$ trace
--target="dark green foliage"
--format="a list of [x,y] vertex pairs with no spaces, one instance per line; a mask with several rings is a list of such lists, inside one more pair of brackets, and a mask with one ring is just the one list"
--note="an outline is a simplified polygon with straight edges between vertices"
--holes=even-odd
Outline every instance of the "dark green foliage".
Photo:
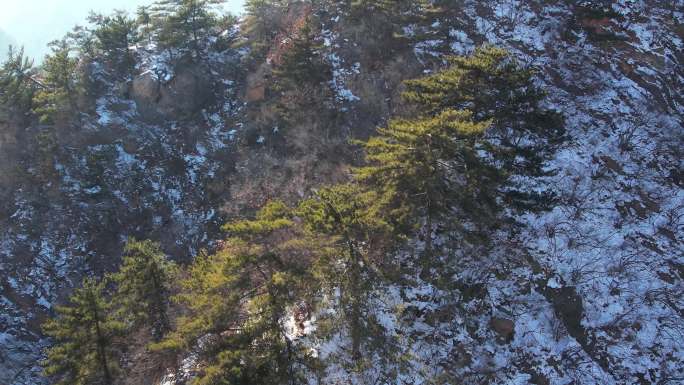
[[[492,122],[476,148],[491,156],[492,163],[505,176],[515,175],[538,176],[545,174],[544,163],[566,138],[562,116],[558,112],[542,107],[545,91],[534,83],[535,70],[531,68],[524,68],[505,50],[485,45],[477,50],[471,57],[451,57],[451,65],[448,69],[422,79],[408,81],[405,99],[415,105],[417,110],[424,114],[435,114],[446,109],[464,109],[472,111],[475,122]],[[514,193],[520,196],[521,190]]]
[[429,5],[428,1],[420,0],[350,0],[350,8],[355,16],[371,18],[375,18],[379,22],[392,23],[396,23],[397,27],[409,21],[415,21]]
[[[368,295],[381,278],[384,258],[389,251],[387,244],[392,238],[389,226],[379,217],[375,216],[367,209],[371,196],[352,184],[345,184],[322,189],[312,198],[301,202],[297,212],[310,232],[326,246],[317,248],[316,261],[312,267],[318,278],[328,290],[335,288],[340,288],[338,315],[346,325],[351,338],[352,359],[358,364],[364,355],[363,348],[368,347],[368,341],[373,335],[369,331],[367,317],[370,312],[368,308]],[[332,298],[334,293],[328,293]]]
[[55,379],[57,385],[112,385],[118,370],[118,359],[116,351],[113,347],[113,341],[122,330],[123,325],[109,317],[110,303],[104,296],[104,283],[91,279],[85,279],[81,288],[75,290],[70,298],[69,305],[56,308],[56,317],[44,323],[44,332],[53,339],[54,345],[46,351],[47,358],[43,363],[46,375]]
[[47,181],[57,176],[55,168],[55,158],[58,151],[58,145],[56,136],[54,130],[50,129],[44,129],[35,134],[35,151],[32,155],[35,163],[35,169],[34,171],[41,182]]
[[423,227],[426,250],[431,251],[432,247],[431,241],[435,223],[453,215],[453,208],[461,205],[470,195],[483,189],[498,178],[496,171],[477,157],[477,144],[490,122],[472,122],[471,112],[446,109],[436,114],[408,120],[393,120],[384,128],[379,129],[380,135],[363,143],[369,165],[355,170],[355,177],[375,196],[370,210],[377,216],[384,218],[400,233],[411,234],[412,230]]
[[112,15],[106,16],[99,14],[91,13],[88,19],[90,23],[95,26],[93,33],[97,40],[97,45],[103,54],[105,58],[111,62],[113,66],[121,72],[128,72],[134,64],[134,60],[129,47],[137,42],[139,38],[137,30],[138,26],[137,21],[131,18],[123,11],[115,11]]
[[156,2],[153,9],[155,17],[159,24],[158,41],[161,48],[188,50],[198,58],[202,57],[207,44],[208,38],[217,24],[218,16],[215,7],[225,2],[222,0],[162,0]]
[[355,239],[362,243],[372,242],[371,249],[383,243],[384,239],[390,236],[391,227],[378,216],[366,209],[374,196],[364,191],[354,184],[342,184],[329,187],[325,187],[317,191],[313,198],[301,201],[296,213],[303,218],[310,231],[317,233],[345,238],[346,242]]
[[316,88],[321,83],[331,78],[331,71],[328,65],[324,61],[321,53],[322,43],[315,41],[316,35],[312,28],[310,19],[308,20],[300,30],[295,35],[290,38],[291,42],[286,47],[280,63],[276,65],[273,74],[276,89],[283,91],[295,89],[301,89],[308,85]]
[[5,60],[0,68],[0,114],[5,114],[16,117],[23,117],[32,109],[33,99],[36,89],[41,85],[34,79],[36,72],[32,60],[24,56],[24,52],[23,48],[16,50],[10,46]]
[[78,63],[78,58],[71,55],[74,49],[67,39],[51,42],[52,53],[46,56],[42,67],[44,87],[36,95],[35,111],[39,116],[42,123],[52,124],[58,121],[68,121],[78,112],[77,102],[81,89],[80,74],[77,69]]
[[369,165],[355,170],[356,178],[377,196],[372,207],[376,215],[383,216],[400,232],[410,234],[413,229],[422,228],[427,252],[432,251],[432,235],[435,224],[457,226],[456,218],[485,225],[495,225],[506,180],[511,174],[533,176],[542,175],[543,161],[560,141],[563,134],[562,121],[557,113],[539,107],[545,93],[532,82],[533,70],[521,68],[504,50],[485,46],[471,56],[452,58],[450,68],[424,78],[406,82],[407,90],[403,96],[416,110],[411,118],[391,120],[387,127],[379,130],[380,135],[364,143]]
[[368,38],[360,40],[360,44],[370,44],[366,48],[373,52],[376,58],[386,58],[398,49],[410,47],[409,42],[404,35],[403,26],[421,22],[430,5],[426,0],[351,0],[348,4],[352,17],[367,29]]
[[80,26],[76,26],[67,34],[66,39],[73,47],[73,53],[77,52],[82,60],[90,61],[96,58],[100,53],[98,46],[97,38],[89,28]]
[[321,118],[333,119],[326,104],[333,97],[329,87],[323,84],[332,78],[331,70],[329,64],[324,61],[322,53],[322,44],[315,39],[317,35],[312,28],[313,22],[310,18],[304,24],[300,30],[289,38],[288,43],[281,47],[282,55],[274,65],[272,76],[273,84],[273,90],[277,92],[276,106],[281,122],[281,128],[294,127],[301,124],[305,119],[310,119],[311,110],[316,110]]
[[559,113],[545,108],[541,105],[546,93],[534,82],[535,69],[522,67],[507,51],[489,45],[476,50],[472,56],[451,58],[449,68],[434,75],[406,82],[408,90],[404,95],[406,100],[416,105],[417,110],[424,114],[434,114],[445,109],[466,109],[472,111],[474,119],[479,122],[491,121],[491,128],[487,130],[486,135],[488,149],[498,160],[505,171],[518,174],[535,175],[542,174],[543,161],[554,151],[564,138],[563,120]]
[[244,42],[249,45],[252,56],[256,59],[260,59],[264,58],[266,53],[271,46],[273,39],[280,30],[283,13],[286,9],[288,2],[283,0],[247,0],[244,5],[245,15],[242,25],[242,32],[245,37]]
[[142,242],[132,239],[127,242],[124,251],[123,262],[118,272],[112,275],[112,280],[117,286],[115,297],[119,317],[135,327],[144,324],[149,325],[152,329],[153,338],[158,341],[170,328],[168,313],[169,297],[176,269],[175,264],[167,260],[158,243],[147,240]]
[[151,41],[154,30],[153,20],[150,6],[139,6],[136,11],[136,21],[140,28],[141,38],[146,40],[149,44]]
[[240,39],[241,35],[237,27],[240,21],[239,17],[231,14],[222,15],[217,21],[216,26],[217,31],[220,31],[215,41],[212,46],[212,49],[218,52],[223,52],[233,47],[236,42]]

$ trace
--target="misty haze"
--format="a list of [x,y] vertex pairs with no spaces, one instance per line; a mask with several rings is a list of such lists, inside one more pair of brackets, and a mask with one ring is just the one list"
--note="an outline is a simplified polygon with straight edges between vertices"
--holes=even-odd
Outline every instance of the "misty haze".
[[[125,10],[132,14],[140,5],[149,5],[152,1],[144,0],[26,0],[22,1],[0,0],[0,58],[5,57],[8,44],[16,46],[24,46],[26,54],[37,62],[41,61],[43,56],[49,52],[48,43],[55,39],[59,39],[76,25],[85,25],[87,17],[91,10],[100,13],[109,13],[114,10]],[[240,14],[244,0],[231,0],[225,2],[225,9],[235,14]]]

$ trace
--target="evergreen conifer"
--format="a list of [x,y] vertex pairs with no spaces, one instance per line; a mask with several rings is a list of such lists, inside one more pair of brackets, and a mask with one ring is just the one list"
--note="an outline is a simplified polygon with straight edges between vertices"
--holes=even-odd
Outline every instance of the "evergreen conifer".
[[161,23],[161,30],[157,37],[162,48],[171,49],[185,49],[191,51],[197,58],[204,57],[203,53],[207,40],[218,21],[217,6],[223,4],[224,0],[160,0],[155,3],[154,9],[156,17]]
[[134,59],[129,47],[139,41],[137,20],[129,17],[124,11],[115,11],[112,15],[106,16],[92,12],[88,19],[96,27],[93,33],[97,37],[98,47],[109,61],[119,70],[124,73],[128,72],[134,64]]
[[56,308],[56,317],[47,321],[44,325],[44,332],[55,341],[53,346],[46,351],[47,358],[43,363],[46,375],[55,378],[58,385],[113,385],[118,366],[116,351],[112,342],[123,329],[123,325],[110,317],[110,303],[103,293],[105,284],[93,279],[85,279],[81,288],[76,289],[70,298],[69,305]]
[[80,75],[77,69],[79,59],[72,55],[73,47],[66,38],[49,43],[53,52],[46,56],[42,65],[43,81],[45,87],[40,89],[36,95],[34,109],[43,123],[50,124],[55,123],[58,119],[68,121],[78,112],[77,100],[81,90]]
[[151,326],[154,339],[159,340],[170,328],[168,313],[169,298],[176,269],[175,264],[167,260],[158,243],[147,240],[141,242],[131,238],[125,246],[122,264],[118,272],[112,275],[113,281],[117,286],[115,297],[121,317],[136,326],[147,324]]
[[25,56],[23,48],[16,50],[10,46],[5,60],[0,67],[0,112],[4,111],[8,115],[15,117],[23,117],[31,110],[34,96],[36,89],[41,86],[34,78],[36,71],[33,65],[33,61]]
[[305,255],[292,232],[295,225],[287,207],[279,202],[272,202],[261,209],[254,220],[235,221],[224,226],[231,236],[223,249],[211,256],[202,256],[190,267],[187,279],[182,282],[183,291],[179,297],[180,302],[189,308],[190,314],[186,317],[181,318],[174,334],[157,346],[163,348],[184,346],[209,333],[218,337],[209,348],[208,365],[196,384],[275,384],[296,383],[298,376],[298,360],[305,358],[288,335],[284,322],[290,305],[296,301],[300,288],[306,284],[304,263],[306,258],[296,259]]
[[317,192],[313,198],[300,202],[297,212],[318,242],[316,263],[312,267],[327,290],[340,289],[339,301],[340,309],[339,315],[344,319],[351,338],[352,358],[357,361],[362,359],[364,341],[369,337],[367,332],[368,294],[382,274],[382,257],[387,250],[386,243],[391,237],[390,228],[378,217],[372,216],[367,209],[371,197],[353,184],[343,184],[324,188]]

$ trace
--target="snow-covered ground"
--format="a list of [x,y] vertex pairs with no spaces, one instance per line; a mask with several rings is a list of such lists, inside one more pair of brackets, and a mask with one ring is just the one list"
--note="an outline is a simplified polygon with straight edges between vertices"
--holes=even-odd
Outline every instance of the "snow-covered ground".
[[[412,51],[426,72],[446,53],[466,54],[486,41],[510,49],[521,62],[539,67],[539,80],[548,93],[548,104],[564,114],[570,140],[547,166],[556,173],[545,178],[515,182],[556,193],[559,202],[551,211],[518,214],[519,231],[495,236],[490,249],[444,256],[453,262],[453,286],[437,287],[416,277],[406,277],[408,284],[381,285],[370,297],[368,307],[384,330],[378,350],[371,357],[372,365],[352,375],[347,354],[348,337],[343,328],[331,340],[318,340],[314,320],[291,334],[331,362],[324,375],[327,384],[372,384],[391,376],[399,384],[470,383],[529,384],[677,384],[684,378],[684,200],[681,151],[684,144],[682,1],[617,0],[612,6],[626,18],[607,27],[623,39],[599,42],[585,30],[569,27],[572,17],[569,2],[502,0],[487,2],[465,0],[463,10],[454,10],[421,27],[405,26],[404,35],[416,39]],[[207,197],[206,183],[226,176],[228,164],[223,161],[242,125],[242,101],[229,96],[214,110],[204,112],[198,128],[175,122],[155,124],[141,122],[134,103],[120,99],[113,83],[97,101],[89,128],[114,131],[125,140],[88,144],[88,151],[69,150],[57,161],[61,197],[44,208],[25,187],[16,192],[15,211],[0,231],[0,384],[33,384],[39,381],[34,365],[43,343],[34,331],[36,321],[84,270],[108,268],[110,247],[97,246],[107,239],[120,245],[122,236],[138,232],[172,237],[181,252],[193,255],[198,245],[211,243],[211,229],[220,225],[216,200]],[[354,59],[344,57],[344,46],[356,43],[340,39],[335,27],[348,16],[333,11],[323,24],[324,53],[334,72],[330,83],[341,111],[352,113],[361,100],[354,79],[368,70]],[[139,72],[149,71],[165,83],[174,78],[163,56],[142,48]],[[225,78],[222,82],[228,96],[237,80]],[[90,178],[104,164],[104,178]],[[184,362],[186,373],[194,363],[192,357]],[[175,383],[170,374],[163,383]],[[227,58],[212,57],[218,63]]]
[[[222,86],[219,103],[212,111],[203,111],[196,120],[180,122],[173,121],[145,122],[134,102],[121,96],[121,83],[113,80],[100,64],[93,63],[93,78],[104,87],[91,115],[83,117],[83,137],[93,137],[90,143],[67,143],[55,157],[55,169],[59,179],[56,187],[38,191],[35,185],[14,190],[16,212],[8,220],[0,223],[0,383],[12,385],[41,383],[38,364],[44,344],[39,335],[39,325],[55,302],[79,282],[84,273],[101,273],[113,268],[127,236],[152,236],[162,241],[170,255],[177,258],[190,258],[202,247],[211,247],[222,221],[217,210],[221,203],[207,192],[207,185],[217,178],[225,178],[233,166],[225,160],[232,151],[240,106],[232,86],[235,80],[218,73],[214,75]],[[172,81],[174,75],[168,65],[167,52],[158,55],[153,47],[138,48],[139,73],[153,73],[162,82]],[[208,62],[220,70],[228,68],[239,58],[231,50],[220,54],[215,52]]]
[[[677,9],[655,1],[621,1],[612,5],[625,19],[607,25],[621,40],[599,41],[586,31],[569,29],[573,9],[564,3],[509,1],[489,2],[465,1],[464,10],[436,20],[418,34],[414,25],[403,28],[406,36],[425,36],[415,44],[414,52],[421,63],[444,56],[444,46],[454,54],[468,54],[479,44],[490,43],[508,48],[522,62],[539,67],[539,82],[548,92],[548,105],[564,114],[570,140],[546,166],[554,175],[533,180],[514,180],[533,189],[554,192],[559,202],[549,212],[516,214],[521,230],[494,237],[494,247],[479,254],[445,256],[459,262],[452,279],[458,288],[439,289],[413,276],[413,286],[381,285],[373,295],[371,316],[385,329],[387,341],[365,370],[353,372],[348,352],[348,337],[344,329],[330,340],[317,340],[314,333],[301,340],[327,356],[336,356],[326,374],[326,383],[383,383],[390,377],[402,384],[442,383],[553,384],[671,384],[684,382],[684,194],[681,181],[684,107],[681,96],[684,84],[681,1]],[[387,362],[382,350],[400,352],[405,361]],[[344,84],[353,72],[339,72],[335,84]],[[343,63],[334,51],[329,56]],[[335,48],[328,37],[326,46]]]

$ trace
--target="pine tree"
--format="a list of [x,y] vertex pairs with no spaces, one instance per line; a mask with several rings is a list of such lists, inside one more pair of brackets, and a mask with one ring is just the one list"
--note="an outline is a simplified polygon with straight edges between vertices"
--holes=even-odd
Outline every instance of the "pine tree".
[[24,49],[15,50],[12,46],[10,46],[5,60],[0,68],[0,112],[3,111],[13,118],[24,118],[27,113],[31,110],[33,102],[33,98],[37,88],[40,87],[40,83],[35,79],[36,71],[31,60],[24,55]]
[[362,359],[364,342],[371,336],[363,331],[374,330],[368,327],[368,294],[382,275],[383,256],[389,251],[387,244],[392,238],[391,229],[378,217],[373,216],[367,209],[371,197],[353,184],[344,184],[324,188],[317,192],[313,198],[300,202],[297,212],[314,237],[319,239],[319,245],[326,245],[315,248],[318,254],[313,268],[328,290],[340,289],[340,315],[345,319],[351,340],[352,359],[357,363]]
[[378,50],[377,55],[384,56],[391,54],[396,48],[406,48],[410,47],[404,35],[402,28],[404,26],[421,22],[430,6],[430,2],[423,0],[350,0],[348,4],[352,17],[359,20],[368,28],[369,38],[381,45],[372,47]]
[[466,109],[472,111],[474,119],[479,122],[491,121],[491,127],[487,130],[485,138],[487,150],[501,165],[506,172],[524,175],[541,175],[544,158],[548,158],[565,138],[562,116],[555,111],[542,107],[542,102],[546,96],[544,90],[535,84],[534,79],[535,72],[533,68],[523,68],[506,50],[490,46],[485,46],[476,50],[472,56],[450,57],[451,66],[431,76],[406,82],[408,90],[404,94],[405,99],[416,106],[417,110],[424,114],[435,115],[446,109]]
[[256,60],[264,58],[276,35],[281,28],[281,18],[286,9],[288,2],[284,0],[247,0],[244,5],[244,17],[241,28],[242,34],[247,38],[243,41],[249,45],[250,53]]
[[286,206],[279,202],[272,202],[259,211],[256,219],[234,222],[226,225],[224,229],[232,235],[222,250],[211,256],[201,256],[189,269],[188,278],[182,281],[183,290],[178,299],[189,309],[189,315],[179,320],[175,333],[157,347],[163,348],[189,346],[199,337],[211,333],[218,338],[208,350],[208,365],[196,384],[275,384],[293,383],[298,379],[297,360],[304,356],[288,337],[283,324],[289,307],[299,297],[300,288],[308,282],[304,276],[305,250],[298,245],[292,232],[295,225]]
[[543,161],[563,138],[562,120],[559,113],[540,107],[545,93],[533,83],[533,70],[521,68],[505,50],[484,46],[469,57],[451,58],[451,66],[430,76],[406,82],[407,90],[402,96],[413,108],[413,117],[391,120],[387,127],[379,130],[380,135],[363,143],[369,165],[355,170],[356,179],[378,195],[372,210],[385,217],[402,233],[410,234],[413,229],[422,228],[427,254],[433,249],[432,241],[435,225],[444,226],[448,217],[450,226],[459,225],[457,219],[480,226],[493,226],[504,202],[520,207],[533,200],[532,196],[506,183],[511,175],[536,176],[543,174]]
[[67,34],[66,39],[74,48],[72,52],[77,52],[81,60],[90,62],[96,59],[99,55],[97,39],[92,30],[86,27],[79,26],[77,25]]
[[151,6],[139,6],[136,11],[136,21],[141,30],[141,37],[147,40],[148,43],[151,43],[152,38],[154,29],[152,15],[151,10]]
[[431,252],[434,226],[438,220],[443,220],[450,216],[456,206],[476,189],[475,184],[485,185],[484,181],[498,178],[497,172],[478,159],[476,143],[488,126],[488,122],[472,122],[470,112],[447,109],[433,116],[429,115],[409,120],[399,119],[390,121],[387,127],[378,129],[380,135],[362,143],[365,150],[368,165],[355,170],[355,179],[365,185],[370,193],[375,195],[371,207],[371,215],[384,218],[400,233],[409,234],[415,229],[422,228],[427,252]]
[[330,65],[325,62],[321,53],[322,45],[316,39],[316,35],[312,29],[313,20],[307,19],[299,31],[290,36],[288,44],[284,44],[281,48],[282,55],[275,64],[272,72],[273,90],[279,93],[275,103],[275,109],[279,114],[280,120],[279,124],[281,129],[287,129],[301,124],[304,119],[311,118],[306,116],[315,108],[321,117],[328,116],[332,119],[329,109],[325,103],[331,100],[333,96],[330,88],[321,84],[328,81],[332,78]]
[[35,165],[35,173],[41,183],[52,180],[58,176],[55,167],[55,158],[59,151],[58,141],[54,130],[49,128],[45,128],[36,133],[33,144],[34,151],[32,154],[32,160]]
[[57,385],[113,385],[117,371],[117,356],[112,344],[113,340],[122,330],[122,325],[109,316],[110,304],[103,294],[105,284],[92,279],[85,279],[81,288],[75,290],[70,298],[69,305],[56,308],[57,316],[44,324],[44,332],[53,339],[54,345],[46,351],[47,359],[43,362],[45,375],[55,379]]
[[78,110],[77,101],[81,88],[79,72],[77,68],[79,59],[72,55],[73,48],[66,38],[49,43],[53,52],[45,57],[42,69],[44,87],[36,94],[34,111],[39,115],[41,122],[51,124],[60,119],[68,121]]
[[216,28],[218,35],[212,47],[212,48],[218,52],[223,52],[233,47],[237,41],[242,39],[241,31],[237,28],[240,22],[240,17],[239,17],[229,13],[223,15],[217,19]]
[[307,20],[300,30],[291,37],[291,43],[287,46],[279,64],[273,69],[273,76],[275,83],[275,88],[281,91],[295,89],[301,89],[308,85],[315,87],[331,78],[331,71],[328,65],[324,62],[320,52],[323,45],[315,41],[316,37],[312,29],[310,20]]
[[122,264],[118,272],[112,275],[113,281],[117,286],[115,298],[122,319],[126,320],[134,326],[146,324],[151,326],[154,340],[158,341],[170,328],[168,313],[169,298],[176,267],[174,263],[167,260],[158,243],[147,240],[141,242],[131,238],[125,246]]
[[134,59],[130,50],[130,46],[136,43],[139,38],[137,29],[138,25],[136,20],[131,18],[123,11],[115,11],[111,16],[107,16],[95,13],[91,13],[88,18],[89,22],[95,26],[93,33],[97,37],[98,46],[105,58],[111,62],[120,72],[125,73],[131,70],[134,63]]
[[216,7],[224,3],[224,0],[162,0],[155,3],[155,9],[156,17],[161,20],[161,29],[158,38],[161,47],[168,49],[187,49],[194,53],[197,58],[201,57],[213,29],[216,25],[218,20]]
[[421,0],[351,0],[350,5],[352,10],[359,14],[372,15],[377,16],[377,13],[382,13],[389,17],[389,20],[398,21],[407,16],[413,14],[414,17],[427,7],[428,2]]

